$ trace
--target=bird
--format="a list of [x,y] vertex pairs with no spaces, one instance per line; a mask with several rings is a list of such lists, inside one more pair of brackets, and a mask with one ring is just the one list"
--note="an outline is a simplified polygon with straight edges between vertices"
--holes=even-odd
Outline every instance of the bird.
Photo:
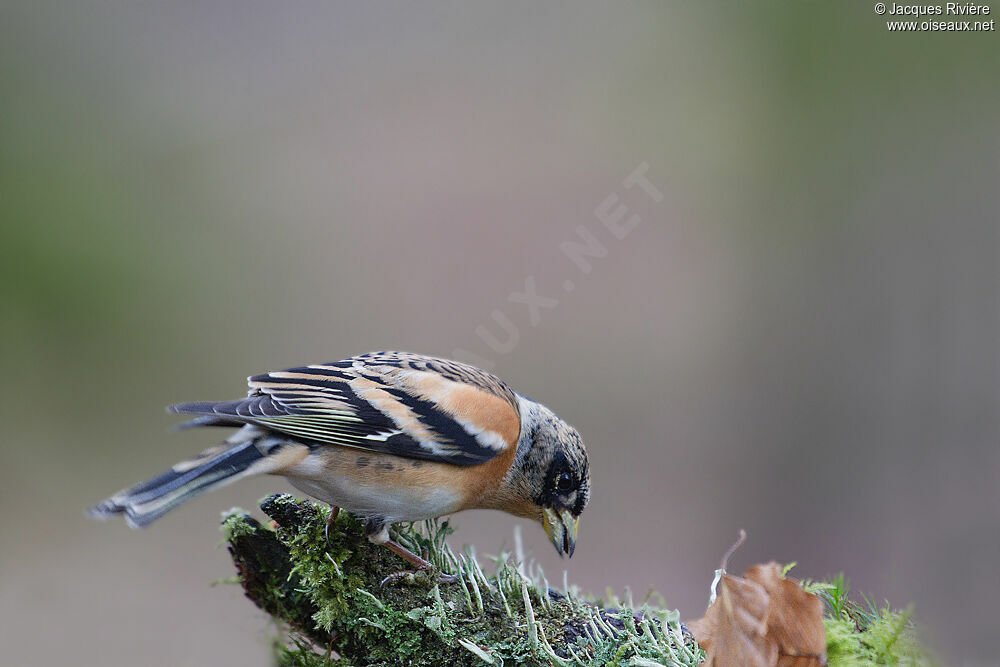
[[499,377],[468,364],[406,352],[370,352],[335,362],[296,367],[248,377],[248,395],[240,400],[180,403],[167,408],[168,412],[195,416],[177,427],[229,427],[238,429],[220,444],[175,465],[162,474],[117,493],[87,510],[91,517],[104,519],[122,515],[129,526],[143,529],[185,501],[248,476],[264,474],[283,476],[297,489],[331,506],[326,536],[341,507],[363,520],[368,540],[391,549],[418,570],[433,570],[431,563],[392,540],[389,529],[393,524],[434,518],[468,509],[492,509],[539,522],[560,556],[572,557],[575,550],[580,516],[590,500],[589,458],[579,432],[542,404],[516,392]]

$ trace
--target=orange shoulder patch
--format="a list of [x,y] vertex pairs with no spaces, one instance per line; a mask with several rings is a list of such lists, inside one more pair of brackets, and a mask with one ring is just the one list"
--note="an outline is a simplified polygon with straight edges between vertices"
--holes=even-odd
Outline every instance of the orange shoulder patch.
[[501,451],[516,447],[520,434],[520,417],[518,411],[506,400],[493,393],[469,384],[453,381],[431,372],[413,372],[406,374],[405,381],[411,391],[422,398],[433,401],[440,409],[461,424],[485,446]]

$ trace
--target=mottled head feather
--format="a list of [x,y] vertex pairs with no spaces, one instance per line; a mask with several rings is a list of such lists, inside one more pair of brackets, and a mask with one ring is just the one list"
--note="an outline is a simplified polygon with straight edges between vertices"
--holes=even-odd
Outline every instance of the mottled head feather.
[[[575,516],[579,516],[588,504],[590,495],[590,481],[588,457],[581,437],[576,429],[564,421],[543,405],[518,395],[522,427],[516,457],[507,478],[507,483],[539,506],[557,509],[568,509]],[[564,477],[562,489],[559,482],[560,477]]]

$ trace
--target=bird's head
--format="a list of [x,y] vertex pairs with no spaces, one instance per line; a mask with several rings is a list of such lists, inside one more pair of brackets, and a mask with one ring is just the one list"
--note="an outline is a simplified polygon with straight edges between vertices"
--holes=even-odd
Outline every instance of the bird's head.
[[582,440],[577,430],[565,422],[544,406],[520,396],[521,430],[516,459],[511,469],[509,482],[517,489],[521,497],[530,500],[530,509],[524,513],[541,522],[550,540],[561,555],[572,556],[575,549],[579,517],[588,504],[590,493],[590,478],[587,454]]

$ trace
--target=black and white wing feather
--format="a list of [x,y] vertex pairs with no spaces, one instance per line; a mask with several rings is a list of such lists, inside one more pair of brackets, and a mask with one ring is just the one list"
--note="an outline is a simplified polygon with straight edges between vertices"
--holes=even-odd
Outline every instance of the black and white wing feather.
[[333,363],[312,365],[267,373],[249,378],[250,394],[244,399],[225,402],[184,403],[170,407],[172,412],[200,415],[193,425],[220,425],[253,424],[312,446],[337,445],[459,465],[474,465],[490,460],[509,447],[516,447],[520,425],[517,396],[501,379],[466,364],[406,353],[382,352],[368,354]]

